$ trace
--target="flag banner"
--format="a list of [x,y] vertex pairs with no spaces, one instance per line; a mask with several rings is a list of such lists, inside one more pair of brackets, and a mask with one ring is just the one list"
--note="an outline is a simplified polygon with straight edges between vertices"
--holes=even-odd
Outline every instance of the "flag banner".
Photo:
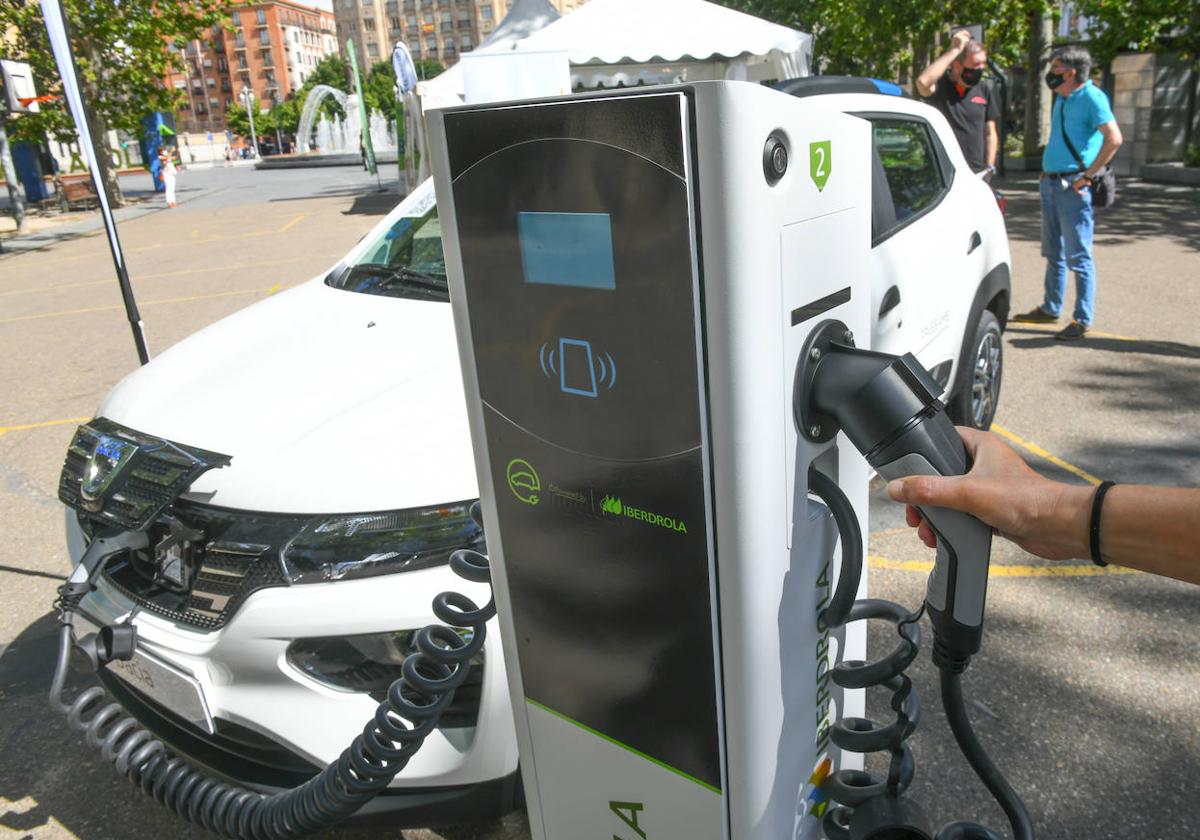
[[364,152],[365,161],[370,174],[377,174],[377,168],[375,156],[369,130],[367,107],[363,94],[363,87],[353,40],[347,40],[347,50],[350,60],[355,90],[358,101],[358,113],[361,131],[361,142]]

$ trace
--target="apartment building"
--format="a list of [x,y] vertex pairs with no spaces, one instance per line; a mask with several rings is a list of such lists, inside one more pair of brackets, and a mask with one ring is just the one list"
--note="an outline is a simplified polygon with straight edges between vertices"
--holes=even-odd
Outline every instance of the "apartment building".
[[[332,0],[340,46],[344,55],[348,38],[354,41],[360,64],[365,68],[376,62],[389,59],[395,42],[406,41],[414,59],[434,59],[447,66],[455,64],[460,55],[475,48],[489,35],[506,15],[514,0]],[[549,0],[564,15],[582,5],[587,0]]]
[[186,94],[176,116],[177,128],[184,132],[222,132],[226,129],[225,113],[238,100],[244,87],[251,89],[263,109],[283,99],[300,87],[322,57],[338,52],[334,15],[329,11],[283,0],[268,1],[237,6],[230,11],[232,30],[214,26],[209,38],[171,47],[181,51],[181,71],[167,75],[164,83]]

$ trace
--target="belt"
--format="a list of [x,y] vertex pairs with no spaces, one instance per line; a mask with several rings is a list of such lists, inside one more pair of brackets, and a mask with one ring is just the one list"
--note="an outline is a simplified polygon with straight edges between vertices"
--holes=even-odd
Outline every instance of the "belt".
[[1062,172],[1042,172],[1040,177],[1047,178],[1072,178],[1083,174],[1083,170],[1076,170],[1078,171]]

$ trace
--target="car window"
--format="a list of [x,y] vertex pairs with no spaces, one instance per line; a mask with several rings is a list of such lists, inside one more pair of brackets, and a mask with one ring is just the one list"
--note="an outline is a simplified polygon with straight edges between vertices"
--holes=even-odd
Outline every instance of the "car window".
[[941,163],[925,123],[918,120],[873,118],[874,146],[883,169],[894,210],[893,230],[938,203],[946,189],[946,181]]
[[362,247],[355,249],[351,258],[328,276],[325,283],[333,287],[366,294],[427,300],[449,300],[446,272],[437,208],[431,192],[428,200],[411,209],[410,214],[402,216]]

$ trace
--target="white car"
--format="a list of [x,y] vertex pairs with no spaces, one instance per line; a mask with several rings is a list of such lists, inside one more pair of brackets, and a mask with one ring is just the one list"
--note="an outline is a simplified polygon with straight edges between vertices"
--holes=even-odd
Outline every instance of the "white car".
[[[265,791],[294,786],[334,759],[367,722],[410,651],[413,631],[433,621],[431,600],[448,588],[487,598],[447,570],[449,551],[483,541],[466,510],[477,489],[432,183],[426,182],[402,202],[327,274],[264,300],[191,336],[121,381],[71,443],[60,485],[73,557],[100,533],[147,528],[148,547],[113,557],[80,607],[80,635],[137,612],[138,654],[101,671],[101,679],[123,705],[183,756],[219,775]],[[968,169],[948,125],[932,107],[875,91],[873,82],[822,78],[784,84],[790,94],[826,96],[832,106],[874,123],[875,155],[857,163],[874,171],[872,348],[893,353],[912,351],[948,390],[948,404],[956,421],[986,428],[994,414],[1001,376],[1001,332],[1010,306],[1009,253],[1003,220],[990,187]],[[519,805],[518,756],[498,634],[492,633],[446,718],[388,790],[364,810],[387,812],[396,825],[427,825],[498,816]]]

